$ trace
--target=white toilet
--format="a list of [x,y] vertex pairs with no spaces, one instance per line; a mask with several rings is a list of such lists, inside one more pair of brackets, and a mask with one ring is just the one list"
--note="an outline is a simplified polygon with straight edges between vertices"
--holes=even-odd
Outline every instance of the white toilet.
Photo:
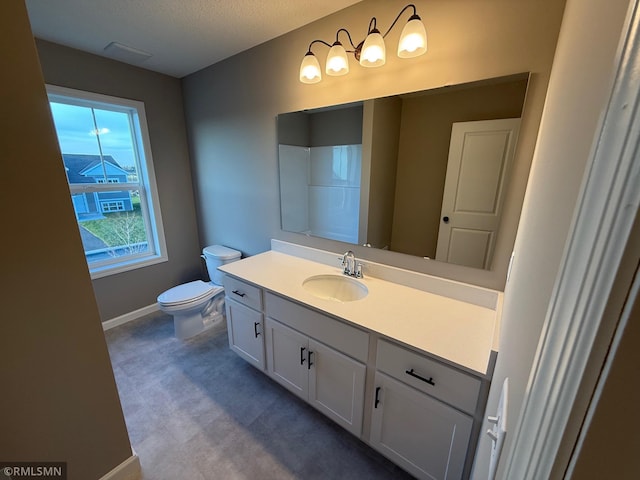
[[176,337],[180,339],[187,339],[213,327],[221,329],[225,327],[224,308],[224,290],[222,286],[223,273],[219,271],[217,267],[240,259],[241,252],[219,245],[213,245],[204,248],[202,258],[204,258],[211,282],[206,282],[198,280],[179,285],[164,292],[157,297],[159,308],[164,312],[173,316],[175,333]]

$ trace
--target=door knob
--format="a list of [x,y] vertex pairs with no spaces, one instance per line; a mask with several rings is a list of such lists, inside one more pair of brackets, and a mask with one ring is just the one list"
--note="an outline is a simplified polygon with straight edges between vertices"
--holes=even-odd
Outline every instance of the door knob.
[[444,216],[442,219],[444,223],[448,223],[449,222],[449,218],[448,216]]

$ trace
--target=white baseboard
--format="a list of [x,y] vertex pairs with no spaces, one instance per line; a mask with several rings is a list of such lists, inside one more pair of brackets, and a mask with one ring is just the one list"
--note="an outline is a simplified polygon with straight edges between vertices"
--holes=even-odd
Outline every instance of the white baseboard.
[[159,311],[157,303],[136,310],[122,315],[106,321],[101,323],[105,331],[123,324],[134,320],[145,315],[153,313]]
[[139,457],[133,452],[132,456],[127,459],[109,472],[100,478],[100,480],[139,480],[141,477],[141,467]]

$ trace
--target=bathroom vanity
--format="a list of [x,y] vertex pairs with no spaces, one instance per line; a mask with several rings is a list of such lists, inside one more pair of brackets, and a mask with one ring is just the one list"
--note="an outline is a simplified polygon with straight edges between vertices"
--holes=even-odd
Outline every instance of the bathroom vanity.
[[[373,264],[364,265],[365,278],[356,280],[342,276],[338,255],[275,241],[271,251],[220,267],[225,272],[226,312],[230,347],[241,357],[418,478],[454,479],[469,478],[497,350],[496,339],[501,297],[498,292]],[[310,288],[304,281],[319,276],[321,286]],[[348,282],[355,282],[364,293],[350,294]],[[327,287],[325,280],[340,285]]]

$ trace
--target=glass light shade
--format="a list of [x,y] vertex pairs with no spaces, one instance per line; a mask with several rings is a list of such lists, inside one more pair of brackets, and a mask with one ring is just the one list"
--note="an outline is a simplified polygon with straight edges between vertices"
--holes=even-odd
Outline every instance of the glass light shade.
[[373,30],[366,38],[360,53],[360,65],[367,67],[378,67],[384,65],[386,61],[386,54],[384,40],[381,34],[377,30]]
[[317,59],[313,53],[309,52],[304,56],[300,69],[300,80],[302,83],[309,84],[317,83],[321,81],[321,71],[319,63]]
[[343,46],[339,42],[335,42],[329,51],[326,62],[326,71],[327,75],[338,76],[347,74],[349,71],[348,59],[347,54]]
[[419,17],[415,16],[408,21],[404,28],[401,35],[398,46],[398,56],[401,58],[412,58],[424,54],[427,50],[427,39],[425,27]]

